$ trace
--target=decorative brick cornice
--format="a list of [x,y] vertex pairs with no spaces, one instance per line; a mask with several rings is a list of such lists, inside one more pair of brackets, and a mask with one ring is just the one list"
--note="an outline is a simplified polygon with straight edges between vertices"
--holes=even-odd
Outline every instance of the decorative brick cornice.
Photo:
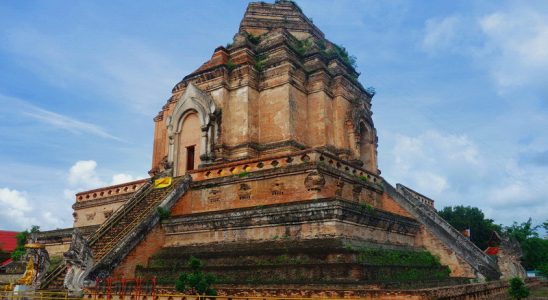
[[91,201],[115,196],[120,195],[133,193],[145,184],[148,179],[142,179],[134,181],[116,185],[108,186],[96,189],[80,192],[76,194],[76,203],[87,201]]

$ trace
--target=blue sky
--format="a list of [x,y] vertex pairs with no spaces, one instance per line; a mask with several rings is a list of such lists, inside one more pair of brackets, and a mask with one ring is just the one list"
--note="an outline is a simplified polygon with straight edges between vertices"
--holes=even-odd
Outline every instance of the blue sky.
[[[531,216],[536,224],[547,220],[548,210],[548,1],[305,1],[296,2],[332,42],[345,46],[357,59],[362,85],[375,87],[377,94],[373,101],[374,119],[379,137],[379,166],[384,177],[394,184],[399,181],[436,200],[436,208],[460,204],[477,206],[498,223],[524,222]],[[18,230],[37,224],[44,229],[62,228],[72,225],[73,192],[144,177],[150,168],[153,127],[152,119],[170,95],[171,89],[178,81],[208,59],[216,47],[230,43],[248,3],[243,1],[96,1],[58,0],[54,1],[0,1],[0,228]]]

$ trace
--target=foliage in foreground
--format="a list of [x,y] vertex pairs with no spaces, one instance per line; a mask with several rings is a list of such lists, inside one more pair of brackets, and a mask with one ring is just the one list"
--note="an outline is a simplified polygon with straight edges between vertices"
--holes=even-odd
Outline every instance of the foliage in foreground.
[[203,264],[197,257],[191,256],[188,261],[187,265],[192,271],[189,273],[184,272],[180,274],[175,287],[177,291],[182,292],[186,294],[196,294],[212,296],[217,296],[217,291],[210,286],[215,283],[217,279],[212,273],[203,273]]
[[[533,226],[531,218],[527,221],[520,224],[514,222],[513,225],[505,228],[505,234],[516,239],[520,244],[523,253],[522,260],[523,266],[527,269],[538,269],[544,276],[548,276],[548,240],[540,238],[537,231],[542,225]],[[544,229],[546,230],[546,223],[545,221]]]
[[514,299],[520,299],[528,297],[530,292],[528,288],[527,288],[522,280],[518,277],[515,277],[510,280],[510,286],[508,290],[509,295]]
[[17,245],[13,252],[12,251],[11,257],[14,261],[18,261],[22,259],[26,252],[26,250],[24,247],[28,238],[31,233],[35,233],[39,232],[40,227],[35,225],[32,225],[30,231],[26,230],[17,234],[16,237],[17,241]]

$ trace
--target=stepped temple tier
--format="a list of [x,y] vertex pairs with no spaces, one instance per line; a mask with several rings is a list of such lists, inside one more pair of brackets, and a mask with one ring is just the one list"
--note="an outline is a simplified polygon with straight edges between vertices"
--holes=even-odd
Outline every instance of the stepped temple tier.
[[[372,116],[373,91],[360,85],[353,57],[342,47],[328,40],[294,2],[278,0],[273,3],[250,3],[231,44],[214,50],[210,60],[175,84],[171,96],[155,117],[151,178],[77,193],[74,206],[74,227],[41,233],[40,238],[52,258],[52,266],[40,285],[44,289],[63,289],[63,281],[91,290],[106,278],[156,278],[158,287],[172,291],[180,273],[189,270],[186,262],[191,255],[199,258],[218,279],[215,286],[221,294],[235,295],[243,291],[276,295],[276,291],[307,290],[353,291],[351,295],[368,295],[368,291],[452,285],[503,278],[512,274],[502,274],[496,260],[487,255],[440,217],[434,208],[434,201],[402,185],[394,186],[383,179],[377,164],[377,135]],[[163,188],[154,187],[153,180],[166,177],[174,179]],[[505,286],[486,284],[495,292],[505,292]],[[60,261],[63,256],[70,268]]]

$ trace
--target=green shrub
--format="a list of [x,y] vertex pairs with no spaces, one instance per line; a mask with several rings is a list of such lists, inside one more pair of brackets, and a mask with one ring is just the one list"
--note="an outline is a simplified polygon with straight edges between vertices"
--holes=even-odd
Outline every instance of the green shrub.
[[357,258],[358,262],[371,265],[386,265],[409,266],[441,266],[439,258],[426,251],[409,251],[399,250],[377,249],[360,249]]
[[520,299],[528,297],[530,292],[528,288],[525,285],[521,278],[518,277],[514,277],[509,281],[510,285],[508,292],[510,296],[514,299]]
[[247,34],[247,38],[251,43],[255,45],[259,44],[261,38],[260,36],[256,36],[250,33],[246,32]]
[[259,54],[254,57],[255,63],[254,67],[258,72],[262,72],[264,69],[264,65],[267,58],[268,57],[264,54]]
[[184,272],[180,274],[178,279],[175,285],[176,290],[188,294],[196,294],[212,296],[217,296],[217,291],[210,286],[216,282],[217,282],[217,277],[211,273],[207,273],[207,274],[203,272],[203,263],[197,258],[191,255],[187,263],[188,267],[193,271],[189,273]]
[[225,65],[227,68],[229,72],[233,71],[237,66],[230,58]]
[[169,219],[171,215],[171,211],[169,209],[162,207],[158,207],[157,210],[157,212],[160,218],[160,220],[164,220]]
[[250,173],[246,171],[244,171],[240,173],[239,172],[238,177],[242,178],[247,176],[251,174]]
[[32,224],[30,231],[26,230],[17,234],[16,237],[17,241],[17,245],[15,249],[12,253],[11,256],[14,261],[18,261],[22,259],[26,252],[26,250],[24,247],[28,238],[31,233],[35,233],[39,232],[39,226],[33,225]]

